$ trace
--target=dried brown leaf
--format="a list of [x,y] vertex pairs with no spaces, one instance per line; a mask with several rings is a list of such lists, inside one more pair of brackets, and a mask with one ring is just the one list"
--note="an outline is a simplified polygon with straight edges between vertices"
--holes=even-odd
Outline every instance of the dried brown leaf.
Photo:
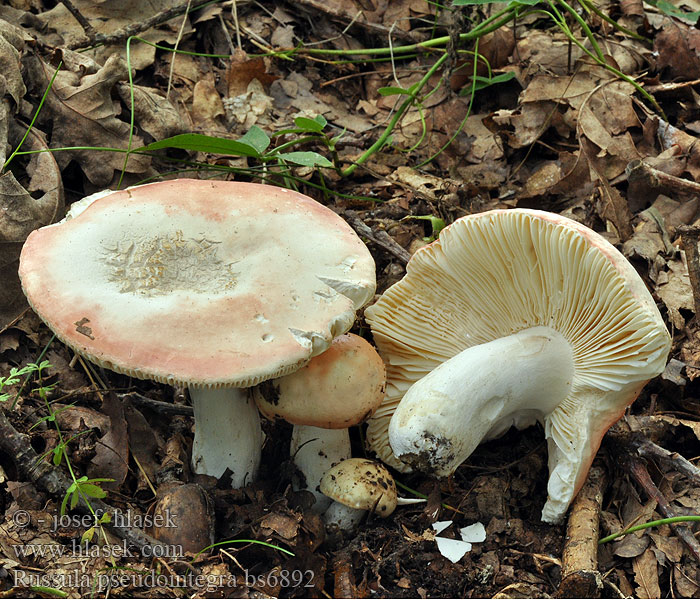
[[223,103],[215,85],[213,74],[210,73],[205,75],[202,79],[195,84],[193,93],[192,110],[192,120],[197,128],[209,132],[226,131],[220,118],[225,115],[225,111]]
[[[127,26],[144,21],[159,12],[180,4],[182,0],[149,0],[145,2],[141,0],[104,0],[97,2],[93,0],[72,0],[74,6],[86,18],[97,32],[103,34],[110,34]],[[82,27],[60,1],[51,9],[36,16],[43,24],[45,28],[55,31],[62,39],[64,45],[84,39],[85,35]],[[140,33],[139,37],[155,43],[164,41],[173,44],[177,41],[181,23],[185,19],[184,35],[193,31],[186,16],[181,16],[159,26]],[[153,62],[156,50],[149,44],[131,42],[130,47],[131,67],[139,70],[150,66]],[[114,53],[126,60],[126,44],[121,42],[113,45],[101,45],[83,53],[93,58],[100,64],[104,64]]]
[[[134,115],[137,126],[148,134],[155,141],[186,132],[188,128],[175,106],[155,89],[143,86],[135,85],[133,89],[135,111]],[[131,97],[130,86],[125,83],[118,83],[116,89],[129,110],[131,106]]]
[[[126,149],[129,141],[129,124],[117,118],[118,112],[111,95],[116,84],[128,78],[126,63],[115,54],[96,73],[87,75],[65,71],[59,71],[42,111],[43,118],[52,118],[53,125],[51,147],[97,146]],[[65,168],[71,160],[76,160],[92,183],[98,186],[106,186],[112,181],[115,171],[121,170],[124,162],[124,155],[116,152],[103,152],[83,149],[57,152],[55,156],[60,168]],[[33,56],[27,63],[33,85],[43,93],[55,69]],[[145,173],[150,163],[150,158],[143,155],[132,155],[125,168],[128,173]],[[135,135],[131,142],[135,149],[144,143]]]
[[622,539],[614,541],[613,550],[614,555],[626,558],[633,558],[642,555],[647,549],[650,543],[649,537],[645,535],[640,537],[633,535],[625,535]]
[[273,532],[287,540],[291,540],[296,537],[300,526],[301,518],[300,514],[289,512],[272,512],[262,519],[260,524],[261,528],[269,530],[263,534],[269,535]]
[[698,568],[694,565],[675,565],[673,569],[673,574],[674,586],[676,591],[680,597],[689,598],[697,598],[700,594],[700,587],[697,582],[700,582]]
[[103,486],[108,489],[118,489],[125,480],[128,470],[128,443],[127,426],[122,403],[113,392],[104,392],[101,411],[109,417],[109,427],[96,446],[96,452],[88,468],[88,477],[113,478],[113,482],[105,482]]
[[248,90],[249,85],[253,80],[257,80],[265,87],[269,86],[277,77],[268,73],[266,63],[264,59],[259,57],[253,58],[248,58],[245,52],[239,51],[232,59],[226,73],[227,97],[233,97],[245,94]]
[[[649,535],[653,541],[655,546],[659,552],[663,553],[665,559],[666,559],[672,563],[680,564],[684,548],[680,539],[676,537],[670,537],[650,532]],[[664,565],[663,559],[658,561]]]
[[140,411],[133,406],[127,399],[124,403],[124,416],[127,423],[129,446],[130,453],[136,458],[140,469],[143,469],[145,475],[152,484],[155,484],[155,479],[156,471],[159,466],[156,455],[159,447],[155,433]]
[[[46,151],[32,156],[25,168],[25,177],[20,184],[10,170],[0,176],[0,279],[3,283],[0,287],[0,332],[18,318],[26,309],[27,305],[17,274],[18,262],[23,242],[32,230],[54,222],[64,210],[63,184],[54,156]],[[31,130],[25,142],[25,148],[33,150],[46,150],[47,146],[37,130]],[[18,127],[12,126],[10,130],[10,142],[17,144],[24,132]]]
[[675,328],[681,330],[685,327],[685,319],[679,310],[694,311],[693,292],[689,281],[687,267],[684,259],[667,260],[668,270],[658,273],[656,293],[666,306],[668,310],[670,319]]
[[659,70],[666,69],[669,79],[674,79],[680,77],[687,79],[695,79],[700,77],[700,55],[698,51],[700,47],[700,31],[676,19],[664,19],[663,28],[654,38],[654,50],[658,53],[657,64]]
[[633,564],[633,569],[635,574],[636,592],[638,598],[643,598],[648,599],[661,597],[661,592],[659,587],[658,568],[656,557],[651,549],[647,549],[642,555],[634,559]]

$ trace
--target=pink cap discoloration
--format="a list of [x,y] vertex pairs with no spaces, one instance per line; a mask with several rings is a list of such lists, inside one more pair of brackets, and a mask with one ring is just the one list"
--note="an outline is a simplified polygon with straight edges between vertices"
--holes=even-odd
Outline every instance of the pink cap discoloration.
[[245,387],[296,370],[351,327],[356,310],[373,296],[375,286],[374,263],[366,247],[347,224],[331,210],[300,194],[258,184],[177,180],[136,187],[99,198],[74,218],[33,232],[22,250],[20,271],[23,287],[33,308],[64,342],[94,362],[137,377],[201,385]]

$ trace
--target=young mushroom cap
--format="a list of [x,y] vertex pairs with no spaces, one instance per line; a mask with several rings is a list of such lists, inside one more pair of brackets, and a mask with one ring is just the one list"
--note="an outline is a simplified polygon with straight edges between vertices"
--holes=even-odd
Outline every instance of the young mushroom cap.
[[361,423],[371,416],[383,400],[386,377],[384,365],[374,347],[364,339],[354,334],[346,334],[336,338],[328,350],[312,359],[306,366],[287,376],[264,382],[255,388],[254,397],[261,412],[270,419],[281,418],[295,425],[292,435],[290,454],[305,480],[304,487],[313,493],[316,498],[315,511],[324,512],[330,504],[330,500],[318,491],[320,481],[326,471],[338,463],[349,458],[351,451],[348,427]]
[[637,272],[613,246],[592,230],[558,215],[537,210],[495,210],[462,218],[444,230],[438,241],[418,251],[408,264],[406,277],[390,288],[366,314],[387,369],[387,398],[370,421],[367,436],[372,448],[382,460],[402,471],[411,468],[394,455],[414,466],[448,476],[483,440],[503,433],[510,425],[525,426],[543,420],[548,441],[550,475],[547,501],[542,514],[543,521],[558,522],[581,485],[605,432],[624,412],[648,380],[663,371],[671,340],[654,302]]
[[383,400],[386,377],[384,365],[381,358],[371,344],[361,337],[354,334],[346,334],[336,338],[325,352],[316,356],[306,365],[292,374],[278,379],[266,381],[256,388],[255,397],[259,409],[268,419],[281,418],[290,423],[328,429],[344,429],[363,422],[373,414]]
[[[29,304],[62,341],[94,363],[121,373],[171,384],[185,384],[196,390],[195,413],[204,405],[213,412],[220,401],[206,393],[210,388],[245,388],[297,370],[353,325],[356,310],[372,298],[375,287],[374,263],[365,245],[342,219],[326,207],[296,192],[259,184],[178,179],[96,196],[93,202],[83,202],[66,220],[31,233],[22,250],[19,272]],[[219,428],[213,436],[195,434],[195,443],[226,445],[220,434],[229,426],[239,428],[241,437],[250,437],[245,428],[259,429],[257,413],[245,394],[238,394],[238,402],[248,405],[243,423],[210,421]],[[232,451],[223,449],[215,467],[203,471],[219,477]]]
[[321,481],[320,488],[323,493],[341,504],[356,509],[373,511],[384,517],[391,515],[397,506],[397,493],[395,483],[389,471],[381,464],[372,460],[357,458],[351,458],[340,463],[326,472]]

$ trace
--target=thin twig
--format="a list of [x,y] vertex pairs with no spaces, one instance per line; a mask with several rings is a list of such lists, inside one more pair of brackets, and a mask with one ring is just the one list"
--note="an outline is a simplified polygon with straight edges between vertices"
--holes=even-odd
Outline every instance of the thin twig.
[[[645,491],[648,497],[657,502],[659,512],[665,517],[668,518],[679,516],[652,480],[644,463],[641,459],[630,457],[628,462],[631,474],[635,480]],[[684,542],[697,562],[700,564],[700,544],[695,538],[691,529],[684,523],[671,523],[671,527],[679,538]]]
[[700,237],[700,228],[693,226],[681,226],[677,230],[681,237],[681,245],[685,254],[690,282],[692,287],[696,319],[700,319],[700,253],[698,249],[698,241]]
[[97,33],[92,36],[88,35],[88,40],[79,40],[68,45],[68,49],[75,50],[97,45],[104,45],[117,44],[123,42],[131,36],[138,34],[163,23],[182,14],[192,12],[205,5],[211,3],[211,0],[195,3],[188,11],[189,2],[184,2],[178,5],[162,11],[140,22],[132,24],[108,34]]
[[[174,47],[174,50],[177,50],[181,41],[185,26],[187,22],[187,15],[190,11],[192,0],[188,0],[185,12],[186,13],[182,20]],[[166,99],[169,101],[174,71],[174,67],[177,57],[177,52],[173,52],[171,56],[168,80],[166,92]]]
[[410,253],[401,246],[385,231],[375,231],[364,223],[353,211],[345,211],[344,216],[346,220],[360,236],[365,237],[371,241],[384,249],[394,256],[405,265],[410,259]]
[[700,487],[700,470],[677,452],[671,452],[649,440],[642,440],[637,447],[637,453],[642,457],[656,459],[689,478],[695,486]]
[[61,2],[65,7],[71,14],[79,23],[83,29],[86,35],[90,39],[94,39],[97,33],[89,21],[73,4],[71,0],[61,0]]
[[648,185],[653,188],[665,188],[673,192],[697,195],[700,194],[700,184],[689,180],[671,175],[653,167],[643,160],[634,160],[628,164],[625,170],[628,181],[642,180]]
[[358,19],[357,15],[353,17],[346,11],[346,7],[353,6],[351,3],[335,3],[324,0],[297,0],[296,6],[314,10],[326,15],[332,19],[347,23],[350,22],[372,34],[383,36],[391,35],[399,39],[409,42],[417,42],[421,37],[414,32],[405,31],[400,29],[393,29],[387,26]]
[[140,408],[147,408],[166,416],[173,416],[177,415],[188,416],[193,416],[193,408],[190,406],[155,400],[134,392],[123,394],[117,394],[122,401],[128,399],[136,406]]

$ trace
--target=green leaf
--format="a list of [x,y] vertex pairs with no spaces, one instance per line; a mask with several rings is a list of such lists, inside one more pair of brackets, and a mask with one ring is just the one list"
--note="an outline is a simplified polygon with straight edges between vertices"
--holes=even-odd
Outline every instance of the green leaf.
[[430,222],[432,230],[432,235],[429,237],[424,237],[423,240],[427,242],[431,242],[438,238],[440,231],[445,228],[446,225],[443,219],[441,218],[430,215],[422,215],[420,216],[407,216],[402,218],[401,221],[408,220],[426,220]]
[[77,489],[75,490],[74,490],[71,496],[70,505],[71,510],[73,510],[77,505],[79,501],[79,494]]
[[77,487],[77,483],[73,482],[68,488],[64,496],[60,509],[60,514],[65,516],[68,502],[72,495],[75,491]]
[[685,19],[693,21],[697,21],[700,16],[700,11],[688,12],[683,11],[682,9],[664,0],[657,0],[655,4],[658,9],[667,15]]
[[81,537],[81,545],[86,543],[87,542],[91,542],[94,536],[95,531],[95,527],[93,526],[92,526],[84,532],[84,533]]
[[[239,140],[233,140],[197,134],[182,134],[161,140],[140,148],[140,150],[149,151],[170,148],[174,148],[215,154],[241,156],[260,158],[262,153],[269,143],[269,138],[262,132],[268,143],[260,150],[250,141],[255,142],[255,134],[246,140],[247,134]],[[256,141],[262,146],[262,138]]]
[[297,152],[282,153],[276,154],[275,157],[278,157],[297,165],[312,167],[318,166],[323,167],[333,167],[333,164],[325,157],[315,152],[309,151],[295,151]]
[[481,5],[492,4],[499,0],[453,0],[453,6]]
[[303,132],[321,133],[327,123],[326,119],[321,115],[317,115],[313,120],[305,117],[298,117],[294,119],[295,125]]
[[469,95],[472,90],[478,91],[497,84],[509,81],[515,78],[515,73],[511,72],[506,72],[490,78],[476,75],[474,78],[474,86],[467,84],[460,92],[460,96]]
[[95,485],[88,483],[84,483],[80,485],[80,491],[85,495],[92,498],[106,498],[107,492],[97,485]]
[[54,449],[53,453],[53,457],[52,461],[55,466],[59,466],[61,463],[63,456],[64,447],[61,444]]
[[412,95],[415,88],[415,86],[411,86],[410,88],[404,88],[393,86],[389,86],[387,87],[382,87],[378,88],[377,92],[383,96],[398,95]]
[[256,149],[261,154],[267,149],[270,144],[270,138],[260,127],[253,125],[247,133],[236,141],[250,146]]

